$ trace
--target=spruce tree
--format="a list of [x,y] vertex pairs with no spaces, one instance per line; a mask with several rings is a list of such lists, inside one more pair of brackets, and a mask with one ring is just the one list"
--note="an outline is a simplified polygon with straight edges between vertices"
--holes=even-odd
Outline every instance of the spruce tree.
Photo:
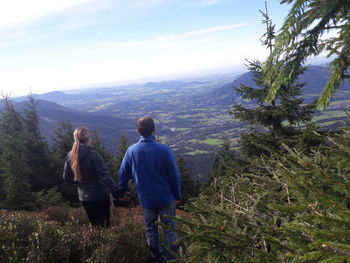
[[[330,67],[331,75],[323,90],[321,95],[317,102],[317,107],[323,109],[328,105],[332,96],[343,80],[350,80],[350,77],[348,69],[350,64],[350,47],[349,43],[350,35],[350,1],[346,0],[334,0],[330,1],[316,0],[281,0],[281,4],[293,4],[276,39],[276,44],[274,49],[264,66],[264,83],[271,87],[266,101],[272,102],[276,96],[279,90],[284,86],[289,86],[294,80],[299,73],[300,69],[307,61],[311,57],[319,55],[322,53],[331,59]],[[323,36],[330,32],[330,37]]]
[[[252,149],[247,156],[245,168],[238,172],[234,166],[221,172],[224,176],[215,175],[210,185],[194,202],[186,205],[191,217],[187,220],[177,219],[183,225],[178,231],[181,237],[179,242],[184,242],[187,246],[186,262],[275,262],[286,263],[303,262],[307,263],[330,262],[350,262],[349,231],[350,214],[349,209],[349,166],[350,160],[349,133],[318,133],[313,125],[307,125],[303,130],[295,129],[295,136],[289,137],[283,126],[291,123],[281,122],[281,125],[268,125],[270,133],[251,130],[252,143],[243,138],[248,144],[267,154],[260,154]],[[324,1],[294,1],[299,3],[308,2],[326,2]],[[291,72],[297,75],[303,70],[299,67],[297,72]],[[220,162],[216,161],[216,167],[220,167]]]
[[92,138],[91,147],[95,150],[100,153],[106,164],[109,169],[109,171],[111,174],[112,175],[114,173],[115,169],[114,170],[115,165],[114,160],[112,155],[106,148],[103,142],[101,137],[99,135],[97,129],[94,129],[92,134]]
[[[298,83],[284,88],[271,106],[264,102],[268,92],[269,87],[264,85],[262,77],[263,62],[255,61],[248,65],[256,83],[256,87],[248,87],[243,85],[236,90],[245,99],[251,100],[254,106],[250,108],[237,104],[233,106],[232,114],[238,119],[249,122],[255,127],[241,137],[239,154],[232,150],[229,143],[225,143],[215,162],[210,185],[197,199],[187,205],[186,209],[190,214],[191,220],[179,220],[185,228],[179,231],[184,242],[188,242],[188,253],[186,262],[284,262],[280,260],[286,252],[284,243],[275,241],[281,234],[275,230],[284,222],[288,220],[282,211],[272,209],[268,204],[273,203],[284,205],[288,196],[284,183],[271,175],[273,161],[276,156],[273,151],[286,152],[282,147],[287,138],[298,135],[301,131],[293,125],[306,122],[311,118],[310,108],[302,105],[302,101],[298,96],[302,85]],[[273,47],[274,29],[267,12],[262,12],[266,29],[262,42],[271,51]],[[295,137],[293,143],[297,144],[297,137]]]
[[25,147],[25,153],[29,161],[28,166],[30,170],[29,178],[31,186],[32,191],[37,192],[35,191],[46,190],[55,185],[55,182],[51,165],[52,161],[49,156],[49,151],[47,143],[45,139],[41,134],[39,123],[39,119],[37,114],[36,105],[36,101],[31,93],[28,97],[28,101],[25,109],[23,118],[25,131],[26,134],[23,143]]
[[285,199],[285,192],[281,190],[284,186],[273,177],[270,176],[268,171],[260,168],[268,163],[267,159],[260,162],[250,163],[250,170],[244,173],[236,173],[234,177],[230,176],[214,177],[209,187],[202,191],[199,197],[188,203],[185,207],[189,214],[189,219],[176,219],[181,226],[178,231],[180,237],[179,242],[186,246],[185,262],[214,262],[218,263],[227,262],[278,262],[280,255],[284,253],[283,246],[276,242],[271,242],[278,234],[274,229],[279,226],[282,218],[281,212],[271,209],[267,204]]
[[[114,162],[114,171],[112,175],[114,180],[117,182],[119,181],[118,172],[122,163],[125,154],[129,146],[129,143],[127,138],[122,134],[121,134],[119,138],[119,141]],[[138,198],[135,184],[132,179],[129,183],[130,190],[131,196],[131,200],[130,202],[126,202],[119,200],[114,200],[114,205],[116,206],[131,207],[138,205]]]
[[[345,133],[334,138],[330,138],[327,145],[307,154],[285,146],[288,154],[279,155],[279,159],[274,160],[274,169],[270,170],[272,175],[285,183],[288,188],[288,201],[283,204],[270,203],[270,207],[287,215],[290,220],[276,229],[280,235],[274,238],[275,242],[283,245],[288,252],[284,256],[284,262],[303,262],[307,263],[326,262],[350,262],[350,235],[349,231],[350,213],[349,205],[350,195],[350,185],[349,181],[350,169],[350,153],[349,134]],[[317,137],[322,135],[313,134]]]
[[[252,76],[257,87],[252,87],[242,84],[239,88],[235,88],[237,94],[241,95],[242,99],[251,101],[251,106],[247,107],[237,103],[233,105],[231,113],[235,118],[241,121],[247,121],[252,128],[248,133],[241,135],[240,144],[240,152],[246,158],[254,158],[262,154],[267,154],[269,153],[257,147],[257,143],[263,141],[275,147],[279,147],[280,141],[298,133],[296,125],[305,124],[311,119],[312,110],[310,105],[303,105],[303,101],[300,97],[300,90],[303,84],[298,83],[299,76],[304,72],[304,68],[299,68],[289,86],[285,85],[281,87],[273,100],[268,105],[265,101],[271,86],[264,83],[263,78],[263,68],[265,63],[256,60],[251,62],[249,60],[247,67]],[[266,26],[266,31],[261,40],[262,44],[272,53],[275,39],[275,25],[273,25],[266,8],[265,12],[260,11],[264,17],[263,22]]]
[[116,154],[116,167],[117,171],[118,171],[120,167],[126,151],[129,146],[129,143],[127,138],[122,134],[123,135],[120,135],[118,146]]
[[118,182],[119,178],[118,177],[118,172],[122,163],[124,156],[129,146],[129,142],[127,138],[122,134],[119,138],[119,141],[114,162],[114,167],[113,165],[114,170],[113,171],[113,175],[114,179]]
[[25,150],[24,154],[25,154],[28,161],[27,165],[29,174],[28,174],[32,192],[35,197],[35,201],[37,208],[44,208],[55,205],[61,204],[63,200],[60,193],[58,192],[57,181],[55,177],[54,164],[52,156],[50,155],[47,142],[41,134],[39,122],[39,119],[36,108],[36,101],[31,93],[28,97],[27,105],[24,111],[24,115],[23,119],[25,132],[25,137],[23,143]]
[[198,196],[199,192],[200,192],[200,183],[196,180],[192,178],[189,169],[185,167],[185,162],[184,158],[180,155],[176,157],[177,161],[177,164],[179,172],[181,179],[181,203],[184,204],[191,198]]
[[56,131],[54,132],[52,149],[51,150],[53,158],[53,165],[55,173],[55,178],[57,181],[57,185],[59,190],[62,194],[65,201],[69,201],[73,205],[77,205],[79,201],[77,193],[76,186],[63,182],[63,175],[64,161],[67,154],[71,149],[74,141],[73,134],[74,130],[72,124],[68,121],[60,120],[57,125]]
[[2,190],[4,194],[4,199],[1,205],[2,208],[11,209],[36,209],[34,197],[31,191],[30,179],[29,177],[30,169],[28,166],[28,161],[25,147],[23,143],[25,141],[26,137],[25,131],[22,118],[19,113],[15,111],[14,107],[8,96],[3,94],[3,113],[1,114],[0,127],[0,133],[1,157],[0,155],[1,166]]
[[57,128],[54,133],[53,138],[53,144],[52,149],[54,154],[56,158],[59,162],[64,163],[64,159],[69,151],[71,150],[73,142],[74,142],[73,133],[74,131],[71,122],[60,119],[57,124]]
[[209,174],[209,184],[216,178],[227,176],[231,177],[235,177],[236,174],[244,171],[246,166],[248,166],[249,163],[244,160],[237,151],[233,150],[231,144],[228,139],[229,138],[224,138],[220,151],[217,153],[213,163],[212,170]]

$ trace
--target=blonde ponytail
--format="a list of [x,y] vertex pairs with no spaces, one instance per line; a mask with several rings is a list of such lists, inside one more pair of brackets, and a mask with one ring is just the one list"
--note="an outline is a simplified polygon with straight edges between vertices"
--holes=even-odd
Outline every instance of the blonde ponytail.
[[72,148],[70,152],[70,163],[74,176],[74,180],[76,181],[80,181],[81,179],[81,172],[79,164],[79,153],[80,143],[86,143],[89,141],[90,135],[89,129],[84,127],[79,127],[74,131],[73,135],[75,140],[73,144]]
[[80,181],[81,177],[80,167],[79,166],[79,159],[78,161],[79,155],[79,148],[80,144],[79,140],[75,140],[70,153],[70,162],[71,166],[74,176],[74,181]]

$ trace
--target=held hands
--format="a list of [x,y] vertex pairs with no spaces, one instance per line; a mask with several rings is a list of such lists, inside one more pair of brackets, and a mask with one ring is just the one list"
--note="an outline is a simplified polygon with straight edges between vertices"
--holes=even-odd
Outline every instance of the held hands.
[[131,201],[131,197],[132,197],[130,192],[125,192],[124,196],[123,196],[119,199],[122,200],[124,202],[130,202]]
[[113,203],[114,207],[127,207],[131,204],[128,203],[131,201],[132,197],[130,192],[125,192],[121,197],[121,195],[114,197]]
[[176,207],[179,207],[182,203],[182,201],[180,200],[176,200]]

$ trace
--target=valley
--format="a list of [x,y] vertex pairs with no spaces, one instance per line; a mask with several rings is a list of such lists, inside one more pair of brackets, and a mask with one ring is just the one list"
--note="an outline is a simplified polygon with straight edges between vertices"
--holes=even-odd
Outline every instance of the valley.
[[[125,135],[132,144],[138,140],[135,124],[137,119],[141,116],[148,115],[153,117],[157,124],[157,133],[160,141],[171,146],[175,153],[183,155],[193,174],[205,175],[210,169],[215,152],[219,150],[224,139],[231,142],[233,147],[237,147],[240,134],[247,131],[247,125],[234,119],[229,113],[233,102],[247,106],[254,107],[250,101],[244,101],[234,93],[233,87],[237,87],[241,84],[255,86],[250,73],[245,73],[238,76],[229,74],[220,78],[200,79],[185,81],[168,81],[154,82],[113,87],[101,87],[63,92],[56,91],[35,96],[38,101],[38,111],[44,135],[50,136],[58,120],[63,118],[70,121],[76,126],[84,125],[97,130],[111,152],[115,152],[120,134]],[[313,120],[324,126],[331,126],[344,119],[346,115],[344,111],[349,109],[350,83],[343,83],[333,100],[329,108],[323,112],[316,112]],[[328,71],[326,67],[311,66],[301,79],[301,82],[308,82],[303,89],[303,97],[306,103],[310,103],[316,99],[328,77]],[[14,98],[19,109],[25,98]]]

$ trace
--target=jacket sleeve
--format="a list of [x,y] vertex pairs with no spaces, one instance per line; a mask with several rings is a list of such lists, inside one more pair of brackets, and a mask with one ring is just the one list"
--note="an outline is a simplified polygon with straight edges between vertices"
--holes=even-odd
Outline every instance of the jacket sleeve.
[[127,150],[122,161],[121,167],[120,168],[118,172],[119,182],[119,186],[120,190],[124,193],[126,192],[130,192],[129,186],[128,183],[129,181],[132,177],[130,161],[129,154],[129,150]]
[[111,176],[110,177],[109,171],[102,157],[99,153],[94,151],[94,155],[92,159],[93,162],[96,170],[97,175],[101,182],[105,185],[115,198],[117,198],[121,196],[117,185]]
[[74,180],[74,175],[70,165],[70,163],[68,159],[68,154],[65,158],[64,169],[63,175],[63,179],[64,181],[72,183]]
[[169,181],[174,195],[177,201],[181,199],[181,181],[180,177],[176,163],[175,158],[170,148],[168,148],[167,168],[167,172]]

